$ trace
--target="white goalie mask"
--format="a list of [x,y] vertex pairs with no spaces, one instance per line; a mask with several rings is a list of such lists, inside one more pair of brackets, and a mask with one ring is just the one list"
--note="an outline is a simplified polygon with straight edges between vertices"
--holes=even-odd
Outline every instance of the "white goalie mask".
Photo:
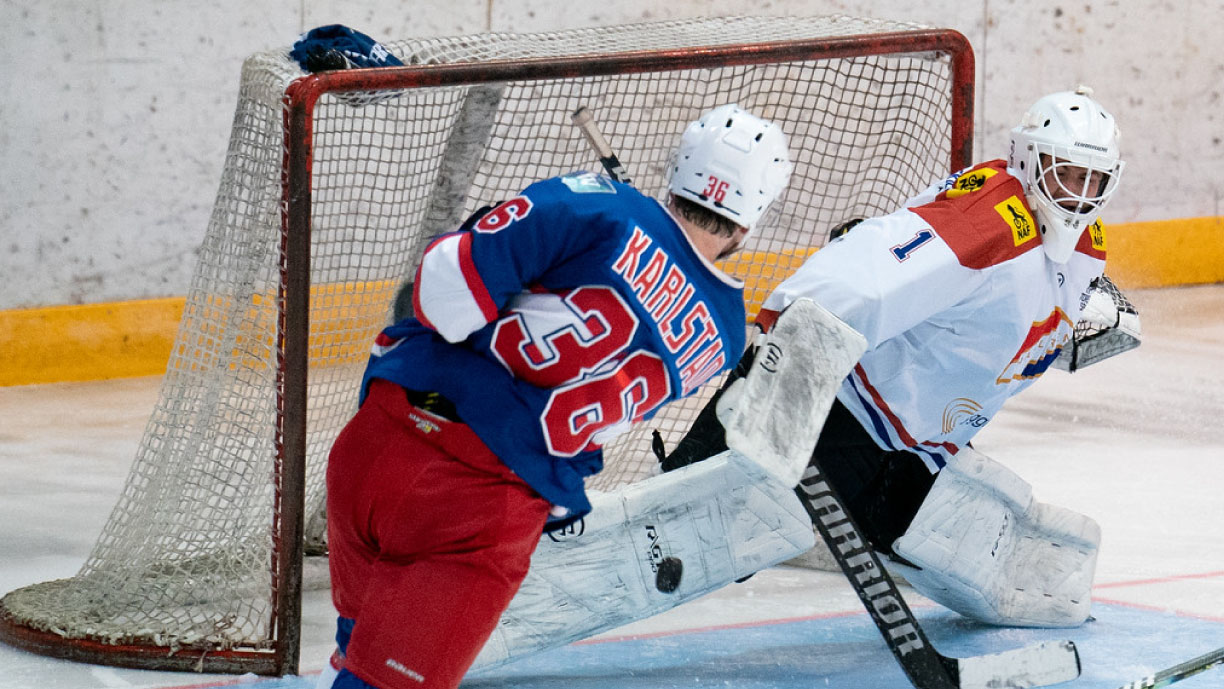
[[1119,133],[1113,117],[1091,98],[1092,89],[1082,85],[1073,92],[1058,92],[1039,99],[1028,111],[1020,124],[1011,131],[1011,149],[1008,162],[1009,172],[1023,182],[1028,202],[1036,213],[1045,253],[1055,263],[1065,263],[1071,256],[1084,230],[1098,220],[1101,211],[1116,190],[1124,164],[1119,155]]
[[787,185],[793,166],[789,158],[786,136],[776,124],[756,117],[733,103],[712,109],[686,128],[673,159],[669,177],[669,191],[679,197],[686,198],[721,215],[750,230],[754,228],[771,204]]

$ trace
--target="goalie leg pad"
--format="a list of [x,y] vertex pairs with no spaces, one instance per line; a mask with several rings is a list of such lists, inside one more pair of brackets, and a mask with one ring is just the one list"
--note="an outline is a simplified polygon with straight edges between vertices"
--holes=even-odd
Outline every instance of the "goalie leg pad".
[[753,464],[730,450],[707,460],[631,484],[610,493],[591,493],[593,512],[561,534],[545,534],[535,552],[528,575],[472,668],[486,668],[578,640],[664,611],[803,552],[815,544],[811,522],[791,488],[760,479],[759,470]]
[[761,344],[748,374],[726,390],[720,401],[718,416],[726,430],[727,446],[753,461],[775,480],[790,488],[796,485],[808,463],[839,387],[867,348],[864,336],[809,299],[799,299],[785,309]]
[[1030,484],[990,458],[966,447],[942,470],[906,533],[893,544],[893,551],[918,568],[890,562],[918,592],[963,615],[990,624],[1006,626],[1071,627],[1080,625],[1088,618],[1100,533],[1099,527],[1092,519],[1071,510],[1034,501]]

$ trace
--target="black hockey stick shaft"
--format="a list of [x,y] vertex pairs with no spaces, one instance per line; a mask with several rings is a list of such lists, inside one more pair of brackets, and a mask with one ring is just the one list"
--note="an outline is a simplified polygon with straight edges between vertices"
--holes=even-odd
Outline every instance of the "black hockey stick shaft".
[[1220,665],[1224,663],[1224,647],[1222,647],[1203,655],[1163,670],[1143,679],[1125,685],[1119,689],[1160,689]]
[[598,128],[594,120],[593,114],[589,108],[583,106],[575,110],[571,117],[572,122],[577,126],[599,157],[599,161],[607,173],[613,180],[627,184],[633,184],[625,168],[619,160],[608,142]]
[[823,477],[817,462],[813,457],[795,490],[802,504],[909,680],[918,689],[985,689],[1000,687],[1018,689],[1066,682],[1078,677],[1081,671],[1078,651],[1071,641],[1043,642],[998,653],[960,658],[945,657],[933,647],[876,554],[844,507],[844,503]]
[[888,573],[833,489],[824,479],[814,458],[809,464],[795,491],[813,523],[867,610],[894,656],[916,689],[956,689],[960,686],[956,661],[940,655],[930,643]]

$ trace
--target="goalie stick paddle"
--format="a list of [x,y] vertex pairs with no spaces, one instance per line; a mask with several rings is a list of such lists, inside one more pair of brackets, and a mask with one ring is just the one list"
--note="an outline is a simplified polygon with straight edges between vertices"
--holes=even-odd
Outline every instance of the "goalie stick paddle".
[[1147,677],[1124,685],[1119,689],[1161,689],[1177,682],[1205,671],[1224,663],[1224,647],[1222,647],[1203,655],[1163,670]]
[[1080,675],[1080,663],[1077,649],[1071,641],[1041,643],[1000,653],[962,658],[945,657],[934,649],[876,554],[864,538],[833,489],[824,479],[814,458],[809,464],[795,491],[817,530],[855,590],[894,656],[916,689],[1023,689],[1069,681]]
[[607,173],[613,180],[627,184],[632,184],[626,169],[617,158],[610,145],[600,132],[594,120],[593,114],[589,108],[582,106],[572,113],[571,120],[580,130],[599,157],[599,161]]

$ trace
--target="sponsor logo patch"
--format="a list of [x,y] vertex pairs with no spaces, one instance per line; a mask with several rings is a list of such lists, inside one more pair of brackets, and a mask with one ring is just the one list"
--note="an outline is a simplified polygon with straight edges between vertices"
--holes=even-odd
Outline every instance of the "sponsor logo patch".
[[615,186],[604,176],[589,172],[582,172],[562,176],[561,181],[574,193],[616,193]]
[[996,170],[988,168],[975,170],[959,176],[947,191],[946,198],[954,198],[965,195],[983,188],[989,178],[997,174]]
[[1017,196],[1013,195],[993,207],[996,211],[1011,228],[1015,246],[1019,246],[1037,237],[1035,221],[1023,202]]
[[1106,238],[1104,226],[1099,219],[1088,228],[1092,247],[1097,250],[1102,252],[1106,251]]
[[956,398],[945,407],[943,414],[942,430],[944,434],[951,433],[956,426],[962,424],[967,424],[977,428],[984,426],[989,419],[979,413],[982,409],[980,404],[970,398]]

